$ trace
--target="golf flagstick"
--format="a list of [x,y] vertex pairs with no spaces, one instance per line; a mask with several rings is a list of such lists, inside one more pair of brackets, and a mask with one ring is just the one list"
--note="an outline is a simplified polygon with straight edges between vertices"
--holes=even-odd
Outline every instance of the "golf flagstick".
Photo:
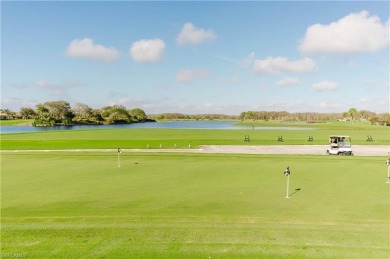
[[289,195],[289,177],[291,172],[290,171],[288,166],[285,171],[284,172],[284,173],[287,177],[287,184],[286,197],[284,198],[290,198]]
[[388,170],[387,179],[387,183],[390,183],[390,166],[388,166]]
[[120,155],[122,152],[120,148],[119,147],[117,152],[118,154],[118,167],[122,167],[120,165]]

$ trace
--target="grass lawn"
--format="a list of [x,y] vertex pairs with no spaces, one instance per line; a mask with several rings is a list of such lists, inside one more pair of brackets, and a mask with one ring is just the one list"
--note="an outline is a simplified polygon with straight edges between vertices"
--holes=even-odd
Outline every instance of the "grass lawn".
[[[2,255],[22,255],[28,258],[285,258],[387,258],[389,254],[389,186],[386,182],[386,172],[385,157],[372,157],[229,155],[142,153],[121,153],[121,168],[117,167],[117,153],[46,153],[3,153],[1,164],[2,180],[1,210],[1,239]],[[286,199],[286,178],[282,172],[288,164],[291,168],[289,199]],[[127,131],[118,131],[117,137],[124,137]],[[42,134],[19,134],[29,136],[45,136]],[[53,133],[53,139],[57,139],[62,135]],[[98,136],[91,132],[92,139]]]
[[[280,144],[289,145],[300,145],[304,144],[309,145],[327,145],[329,140],[329,134],[351,135],[353,144],[368,145],[390,145],[390,134],[389,127],[357,124],[352,125],[348,124],[333,124],[325,126],[321,124],[313,130],[288,130],[284,129],[264,130],[253,130],[249,128],[241,130],[226,130],[204,129],[200,130],[192,129],[135,129],[135,128],[123,129],[53,131],[17,134],[1,134],[1,149],[7,150],[12,149],[28,150],[43,149],[70,149],[121,148],[160,148],[160,144],[163,148],[188,148],[191,144],[191,147],[196,148],[200,145],[276,145]],[[251,142],[244,142],[245,135],[250,135]],[[374,142],[367,142],[367,135],[372,135]],[[278,136],[283,136],[284,142],[277,142]],[[314,142],[308,142],[308,136],[313,136]]]
[[31,125],[31,124],[33,121],[33,119],[18,119],[16,120],[0,120],[0,126],[12,126],[27,125]]

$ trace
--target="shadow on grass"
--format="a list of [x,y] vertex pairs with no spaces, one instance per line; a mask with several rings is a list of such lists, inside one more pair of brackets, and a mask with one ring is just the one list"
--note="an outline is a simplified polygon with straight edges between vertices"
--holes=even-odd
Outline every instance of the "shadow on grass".
[[289,197],[290,197],[295,194],[301,190],[301,188],[296,188],[295,191],[290,194],[289,193]]

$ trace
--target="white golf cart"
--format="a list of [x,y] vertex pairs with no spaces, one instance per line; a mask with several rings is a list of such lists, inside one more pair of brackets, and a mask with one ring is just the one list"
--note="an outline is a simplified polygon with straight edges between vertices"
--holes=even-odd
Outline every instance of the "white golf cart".
[[331,135],[329,138],[330,148],[327,149],[327,154],[332,155],[353,155],[351,145],[351,140],[350,136],[335,135]]

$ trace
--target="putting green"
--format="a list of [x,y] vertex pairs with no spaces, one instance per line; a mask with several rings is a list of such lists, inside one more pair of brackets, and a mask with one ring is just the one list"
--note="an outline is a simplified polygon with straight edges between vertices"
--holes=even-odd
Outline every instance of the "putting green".
[[[2,216],[2,255],[24,255],[28,258],[244,258],[327,258],[387,258],[389,251],[389,184],[385,184],[387,169],[384,157],[341,157],[293,155],[288,156],[262,155],[183,154],[149,153],[122,153],[119,166],[117,153],[50,153],[2,153],[2,194],[1,198]],[[290,198],[286,199],[286,177],[282,174],[287,165],[291,170],[289,194]]]

